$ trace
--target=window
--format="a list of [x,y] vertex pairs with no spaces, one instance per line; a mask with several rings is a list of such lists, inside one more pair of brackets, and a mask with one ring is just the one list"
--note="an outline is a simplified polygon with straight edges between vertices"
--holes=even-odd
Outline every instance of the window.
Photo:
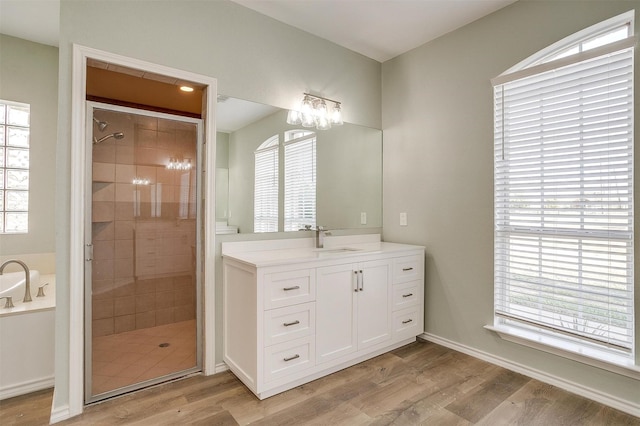
[[633,39],[630,35],[630,18],[626,15],[591,28],[538,54],[494,80],[494,221],[495,327],[509,327],[539,336],[546,336],[560,348],[583,353],[587,347],[590,355],[601,360],[621,359],[633,360],[634,338],[633,203]]
[[[316,133],[306,130],[292,130],[284,133],[283,149],[280,151],[280,140],[279,135],[274,135],[259,146],[255,153],[254,226],[254,232],[277,232],[279,228],[279,199],[279,185],[283,185],[284,205],[283,217],[284,225],[284,231],[296,231],[308,226],[315,227],[316,223]],[[283,170],[279,171],[279,157],[283,155]],[[280,180],[281,172],[284,178],[282,184]]]
[[307,225],[316,227],[316,135],[312,131],[294,130],[285,133],[284,160],[285,165],[284,172],[284,231],[296,231],[302,229]]
[[29,169],[30,106],[26,104],[0,100],[0,233],[9,234],[28,233]]
[[279,136],[275,135],[260,145],[255,152],[255,175],[254,198],[254,232],[278,232],[278,200],[279,172],[278,168],[279,144]]

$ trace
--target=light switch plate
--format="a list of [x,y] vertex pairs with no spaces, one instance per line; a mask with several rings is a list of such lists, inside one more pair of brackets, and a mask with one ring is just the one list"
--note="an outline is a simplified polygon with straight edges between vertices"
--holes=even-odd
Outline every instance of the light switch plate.
[[407,226],[407,213],[405,212],[401,212],[400,215],[400,226]]
[[360,221],[362,225],[366,225],[367,221],[367,216],[366,212],[361,212],[361,214]]

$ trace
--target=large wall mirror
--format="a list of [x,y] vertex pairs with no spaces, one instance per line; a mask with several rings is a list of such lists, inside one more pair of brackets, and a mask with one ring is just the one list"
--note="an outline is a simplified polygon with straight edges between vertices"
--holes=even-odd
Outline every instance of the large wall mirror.
[[[281,232],[288,230],[297,230],[305,224],[321,225],[331,229],[380,228],[382,224],[382,131],[348,123],[326,130],[319,130],[286,124],[287,111],[279,108],[219,95],[216,116],[217,125],[216,178],[216,219],[219,233]],[[312,174],[315,182],[315,199],[302,201],[298,193],[297,204],[291,208],[292,190],[303,191],[308,183],[305,177]],[[310,211],[294,212],[295,210],[315,209],[315,224],[300,218],[293,220],[288,216],[305,215]],[[302,149],[304,140],[312,140],[315,145],[312,151]],[[258,183],[256,183],[256,166],[258,162]],[[264,184],[273,190],[265,193]],[[302,161],[294,173],[296,162]]]

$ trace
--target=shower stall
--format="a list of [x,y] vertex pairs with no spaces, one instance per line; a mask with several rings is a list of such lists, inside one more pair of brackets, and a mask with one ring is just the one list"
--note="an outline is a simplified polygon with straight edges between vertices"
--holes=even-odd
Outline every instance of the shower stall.
[[87,206],[89,213],[85,226],[86,255],[85,260],[85,403],[89,403],[196,372],[201,370],[200,252],[201,242],[200,192],[201,120],[192,118],[90,102],[87,108],[87,123],[91,133],[87,138],[87,167],[90,172],[87,190]]

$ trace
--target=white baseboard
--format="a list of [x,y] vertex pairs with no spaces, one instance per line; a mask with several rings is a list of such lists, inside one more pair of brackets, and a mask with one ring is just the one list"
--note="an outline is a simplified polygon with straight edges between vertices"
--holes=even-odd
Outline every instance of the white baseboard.
[[438,336],[427,333],[424,333],[418,337],[463,353],[535,379],[597,402],[619,410],[634,416],[640,416],[640,405],[584,386],[547,373],[494,355]]
[[0,400],[14,397],[45,389],[54,387],[54,376],[29,381],[17,384],[8,385],[0,389]]
[[71,416],[69,405],[67,404],[64,405],[51,410],[50,424],[57,423],[69,419]]
[[51,411],[51,417],[49,420],[49,424],[53,425],[52,424],[60,422],[64,420],[67,420],[71,418],[71,411],[69,408],[69,404],[66,404],[61,407],[56,408]]
[[215,367],[214,374],[220,373],[225,371],[229,370],[229,368],[227,364],[223,362],[216,364]]

